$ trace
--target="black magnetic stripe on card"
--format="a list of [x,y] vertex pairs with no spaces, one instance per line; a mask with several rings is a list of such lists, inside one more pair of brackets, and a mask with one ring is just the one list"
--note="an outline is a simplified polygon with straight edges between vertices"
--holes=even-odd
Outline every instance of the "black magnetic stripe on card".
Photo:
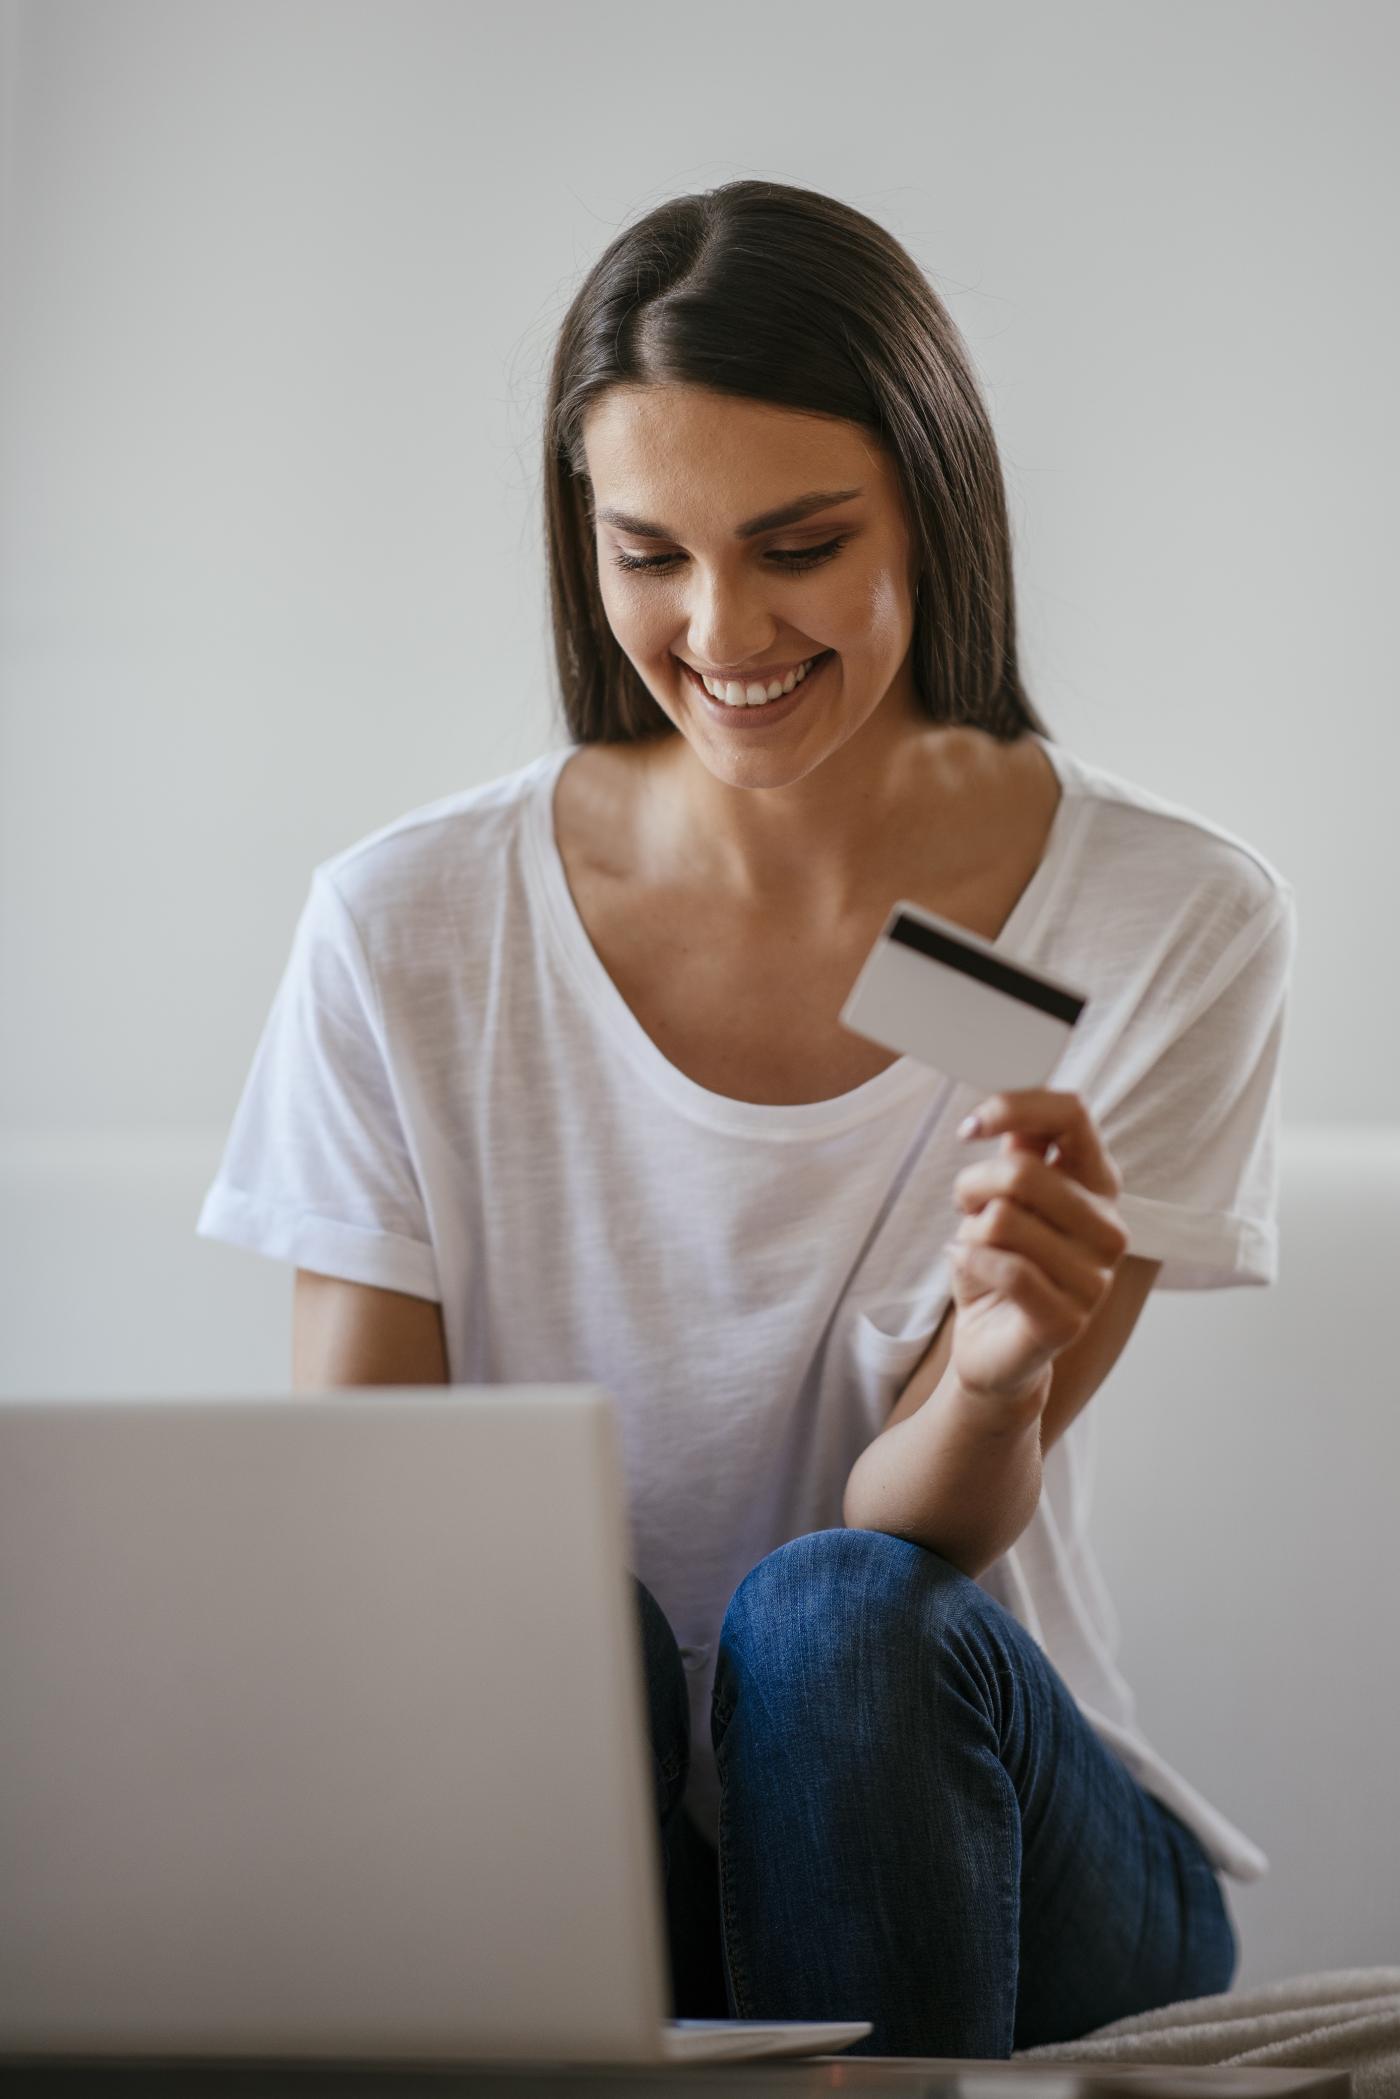
[[1016,999],[1074,1025],[1082,1011],[1086,1000],[1065,992],[1008,963],[955,940],[899,912],[887,936]]

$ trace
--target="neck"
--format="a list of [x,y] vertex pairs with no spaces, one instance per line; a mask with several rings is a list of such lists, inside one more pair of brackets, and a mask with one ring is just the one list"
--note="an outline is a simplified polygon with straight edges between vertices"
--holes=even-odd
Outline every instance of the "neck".
[[981,799],[973,792],[974,751],[967,731],[907,720],[879,735],[874,717],[823,762],[772,787],[749,786],[716,777],[680,733],[647,750],[640,817],[642,850],[651,880],[713,895],[720,909],[790,923],[833,926],[862,916],[888,899],[889,871],[916,847],[925,864],[946,852],[949,869],[964,865],[978,828]]

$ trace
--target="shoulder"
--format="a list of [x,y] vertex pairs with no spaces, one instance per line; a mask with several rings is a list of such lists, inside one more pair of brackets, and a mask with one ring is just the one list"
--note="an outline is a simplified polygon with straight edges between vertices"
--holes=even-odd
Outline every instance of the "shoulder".
[[1070,775],[1070,789],[1088,803],[1079,877],[1087,889],[1111,887],[1120,917],[1143,914],[1145,926],[1175,917],[1219,945],[1250,925],[1266,926],[1292,911],[1293,891],[1291,881],[1255,843],[1199,810],[1054,746],[1055,757]]
[[495,778],[421,804],[378,827],[316,864],[311,889],[329,893],[333,911],[345,914],[367,950],[378,954],[431,951],[436,945],[456,938],[481,897],[498,893],[502,877],[521,845],[523,827],[536,796],[545,793],[565,753],[553,751]]

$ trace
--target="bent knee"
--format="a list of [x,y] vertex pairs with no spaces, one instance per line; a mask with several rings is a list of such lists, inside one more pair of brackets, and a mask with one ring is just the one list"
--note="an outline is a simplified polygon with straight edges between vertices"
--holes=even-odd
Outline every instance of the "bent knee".
[[912,1641],[922,1646],[962,1631],[986,1615],[1001,1615],[1001,1606],[967,1574],[930,1549],[888,1533],[856,1528],[833,1528],[800,1536],[771,1551],[750,1570],[733,1593],[721,1627],[720,1654],[761,1651],[771,1664],[784,1654],[794,1655],[805,1669],[859,1644],[864,1655],[893,1655]]

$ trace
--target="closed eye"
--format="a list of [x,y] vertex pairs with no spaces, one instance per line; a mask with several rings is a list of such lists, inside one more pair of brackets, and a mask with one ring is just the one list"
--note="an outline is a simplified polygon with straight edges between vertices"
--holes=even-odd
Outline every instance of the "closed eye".
[[[792,570],[806,569],[832,558],[844,547],[851,535],[847,533],[817,547],[798,550],[771,550],[769,558],[783,567]],[[665,571],[683,557],[676,553],[646,557],[633,556],[617,549],[614,558],[617,567],[630,571]]]

